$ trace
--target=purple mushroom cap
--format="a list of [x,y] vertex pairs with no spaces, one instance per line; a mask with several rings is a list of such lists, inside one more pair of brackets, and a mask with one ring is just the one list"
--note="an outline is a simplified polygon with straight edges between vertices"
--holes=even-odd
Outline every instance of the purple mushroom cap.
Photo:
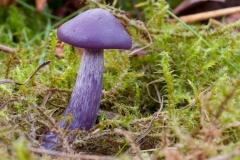
[[88,10],[82,13],[60,26],[57,32],[58,36],[62,41],[77,47],[91,49],[130,49],[132,45],[132,41],[131,38],[122,25],[112,14],[105,10],[99,8],[95,9]]

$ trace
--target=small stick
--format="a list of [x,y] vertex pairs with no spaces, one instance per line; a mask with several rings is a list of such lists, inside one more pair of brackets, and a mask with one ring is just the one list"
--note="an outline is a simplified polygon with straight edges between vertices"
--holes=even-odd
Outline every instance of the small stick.
[[0,80],[0,84],[13,83],[14,83],[18,85],[23,85],[27,83],[39,70],[50,63],[51,63],[51,60],[49,60],[44,62],[39,66],[38,67],[35,71],[34,71],[32,75],[25,80],[26,81],[22,83],[18,82],[17,82],[13,80],[8,79]]
[[46,102],[53,106],[58,108],[65,109],[66,109],[66,106],[56,105],[58,104],[53,104],[52,102],[48,101]]
[[127,140],[131,143],[131,146],[135,152],[137,157],[141,160],[143,160],[143,159],[140,153],[140,149],[138,145],[136,144],[131,134],[128,132],[124,130],[116,128],[116,129],[113,130],[116,132],[116,133],[124,135]]
[[[192,100],[189,104],[182,108],[180,108],[180,110],[184,110],[192,106],[196,103],[196,102],[195,98],[194,100]],[[201,97],[202,96],[207,92],[211,90],[212,86],[209,86],[208,88],[200,93],[199,95],[200,99]]]
[[[158,117],[163,108],[163,96],[161,99],[159,95],[159,102],[161,102],[159,111],[158,111],[154,113],[150,123],[148,127],[144,133],[139,137],[138,137],[136,141],[135,139],[135,144],[138,145],[139,145],[140,141],[148,135],[152,129],[152,126],[155,121]],[[132,148],[132,147],[128,149],[125,153],[128,154]]]
[[90,155],[85,155],[75,154],[71,154],[55,151],[43,149],[30,147],[29,149],[28,147],[28,150],[35,153],[46,154],[50,155],[55,156],[61,157],[74,159],[89,160],[113,160],[114,158],[107,156]]
[[1,103],[0,110],[0,111],[6,106],[12,102],[16,101],[20,101],[19,100],[18,98],[14,98],[12,99],[7,101],[2,104]]
[[46,94],[43,101],[40,107],[40,108],[44,108],[46,104],[47,103],[49,98],[51,94],[51,92],[48,92],[47,96]]
[[14,53],[15,51],[16,50],[10,47],[6,46],[0,44],[0,51],[2,51],[10,53]]
[[[210,11],[195,14],[184,16],[180,16],[179,18],[186,23],[191,23],[200,21],[205,20],[210,18],[214,18],[227,15],[240,12],[240,7],[232,7],[228,8],[222,9]],[[173,23],[178,21],[175,19],[169,19],[168,22]]]
[[71,94],[72,90],[68,90],[55,88],[49,88],[44,91],[46,92],[70,92]]

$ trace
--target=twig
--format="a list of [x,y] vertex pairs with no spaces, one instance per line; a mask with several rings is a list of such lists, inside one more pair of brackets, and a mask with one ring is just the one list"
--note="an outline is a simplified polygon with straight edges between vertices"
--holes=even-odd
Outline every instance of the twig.
[[40,69],[51,63],[51,60],[49,60],[42,63],[42,64],[37,67],[37,69],[33,72],[31,76],[27,78],[23,84],[27,83]]
[[41,108],[34,103],[31,103],[36,110],[42,115],[46,118],[43,118],[48,121],[51,125],[53,127],[55,127],[55,120],[51,117],[50,117],[46,114],[45,113],[45,112],[41,110]]
[[[161,100],[158,100],[162,103],[160,103],[160,107],[159,111],[158,111],[155,113],[154,113],[150,123],[148,127],[144,133],[140,136],[139,136],[135,142],[137,144],[139,144],[140,141],[148,135],[152,128],[152,126],[155,120],[156,120],[163,108],[163,98],[162,96]],[[125,153],[129,153],[132,148],[132,147],[128,149]],[[159,97],[160,99],[160,96]]]
[[36,153],[45,154],[59,157],[70,158],[76,159],[87,160],[114,160],[114,158],[113,157],[105,156],[91,155],[87,155],[73,154],[69,154],[61,152],[49,150],[37,148],[35,148],[31,147],[27,149],[30,151]]
[[64,109],[68,108],[66,106],[56,105],[58,104],[53,104],[52,102],[48,101],[46,102],[53,106],[59,108]]
[[[147,84],[146,86],[149,97],[151,98],[156,102],[160,104],[160,108],[158,112],[161,112],[163,108],[163,97],[161,98],[160,94],[157,87],[155,83],[160,82],[164,81],[162,80],[164,79],[158,79],[156,80],[155,80]],[[157,94],[158,98],[158,100],[151,96],[150,90],[149,89],[149,85],[152,84],[153,84]]]
[[[200,21],[205,20],[211,18],[213,18],[227,15],[240,12],[240,7],[231,7],[229,8],[221,9],[217,10],[204,12],[190,15],[184,16],[179,17],[180,19],[186,23],[191,23]],[[174,23],[172,22],[177,22],[177,20],[175,19],[169,19],[168,22]]]
[[[189,104],[179,110],[184,110],[192,106],[196,103],[196,102],[195,98],[194,100],[192,100]],[[202,91],[199,95],[199,97],[203,96],[206,92],[211,90],[212,86],[209,86],[206,90]]]
[[139,146],[135,143],[133,137],[132,138],[131,134],[124,130],[120,129],[116,129],[118,128],[114,129],[115,132],[120,134],[124,135],[127,140],[131,143],[131,145],[135,152],[137,156],[140,160],[144,160],[143,159],[141,156],[140,150]]
[[51,94],[51,92],[50,92],[48,93],[46,94],[48,95],[45,95],[44,99],[40,107],[42,108],[45,107],[46,103],[47,103],[49,98]]
[[147,48],[152,45],[153,42],[151,36],[149,32],[145,26],[146,25],[142,24],[142,27],[147,34],[149,38],[149,42],[150,40],[149,44],[148,44],[145,46],[138,49],[132,51],[129,55],[129,57],[132,57],[138,54],[136,53],[138,52],[146,48]]
[[46,92],[72,92],[72,90],[68,90],[55,88],[49,88],[44,91]]
[[135,142],[136,144],[140,144],[139,143],[144,137],[146,137],[151,130],[153,124],[157,117],[157,114],[156,114],[154,115],[153,116],[153,117],[148,127],[144,133],[139,137],[137,139]]
[[155,83],[153,84],[156,91],[157,92],[158,100],[160,104],[160,108],[158,112],[157,111],[158,114],[162,111],[163,107],[163,97],[161,98],[160,94],[157,87]]
[[18,98],[14,98],[12,99],[7,101],[2,104],[1,103],[0,110],[0,111],[6,106],[10,103],[15,101],[19,101],[19,99]]
[[[147,84],[146,87],[149,97],[153,99],[151,100],[153,100],[158,103],[160,103],[160,101],[154,98],[154,96],[153,98],[149,89],[149,85],[152,84],[154,84],[158,82],[162,82],[164,80],[162,79],[158,79],[156,80],[155,80]],[[155,87],[155,89],[156,89],[156,88]]]
[[[139,136],[135,142],[135,144],[137,144],[138,145],[142,139],[146,137],[148,135],[152,128],[152,126],[154,122],[158,116],[159,112],[156,113],[158,114],[154,114],[152,119],[148,127],[144,133],[140,136]],[[127,150],[125,153],[126,154],[128,154],[131,150],[133,147],[131,147],[128,149]]]
[[16,50],[13,48],[6,46],[0,44],[0,51],[2,51],[10,53],[14,53]]
[[18,85],[23,85],[27,83],[40,69],[44,67],[50,63],[52,62],[49,60],[42,63],[42,64],[38,66],[36,70],[32,73],[33,74],[29,76],[23,83],[17,82],[13,80],[8,79],[0,80],[0,84],[13,83],[17,84]]
[[82,137],[78,137],[73,141],[73,145],[74,145],[78,144],[77,145],[86,143],[87,141],[97,139],[103,138],[104,136],[107,137],[105,136],[110,136],[114,133],[112,131],[108,130],[104,131],[103,133],[95,134],[91,134],[93,133],[86,135],[88,136]]

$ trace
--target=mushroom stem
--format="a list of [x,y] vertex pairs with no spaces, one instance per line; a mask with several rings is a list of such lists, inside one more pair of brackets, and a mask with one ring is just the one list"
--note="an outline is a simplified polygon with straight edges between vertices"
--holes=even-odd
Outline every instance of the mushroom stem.
[[[72,93],[70,101],[68,105],[63,114],[65,116],[70,113],[74,116],[68,127],[69,130],[72,130],[76,128],[83,130],[87,130],[91,129],[95,122],[97,118],[97,114],[99,110],[102,93],[102,78],[104,70],[104,66],[103,51],[102,49],[85,49],[82,59],[80,67],[74,89]],[[59,138],[51,132],[47,132],[43,140],[43,146],[50,149],[50,148],[54,147],[56,143],[59,143]],[[57,126],[63,127],[65,126],[65,122],[59,122]]]
[[69,130],[74,130],[72,129],[78,128],[84,130],[89,130],[94,124],[96,120],[98,111],[100,106],[100,103],[102,95],[102,78],[104,70],[103,49],[85,49],[81,63],[78,75],[73,92],[72,93],[70,101],[66,109],[65,110],[63,115],[70,113],[74,116],[69,126]]

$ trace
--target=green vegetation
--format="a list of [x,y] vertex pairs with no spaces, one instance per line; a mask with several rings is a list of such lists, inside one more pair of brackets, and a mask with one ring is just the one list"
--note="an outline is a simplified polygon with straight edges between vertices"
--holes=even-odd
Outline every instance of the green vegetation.
[[[89,7],[99,7],[109,10],[122,22],[134,40],[134,47],[150,46],[139,52],[147,54],[129,57],[131,51],[105,50],[105,65],[103,98],[101,104],[101,114],[96,125],[88,132],[76,130],[70,132],[65,129],[59,129],[55,123],[62,120],[61,114],[68,103],[78,70],[80,61],[79,50],[64,43],[63,58],[59,58],[55,53],[55,48],[59,46],[54,27],[51,23],[51,18],[22,7],[9,6],[0,10],[0,43],[9,46],[16,48],[16,52],[12,54],[0,51],[0,102],[1,106],[0,117],[0,152],[4,159],[17,159],[21,160],[36,159],[50,159],[50,154],[42,157],[34,152],[41,153],[41,149],[37,150],[41,145],[42,137],[47,130],[56,131],[63,142],[56,150],[67,153],[51,152],[51,155],[59,155],[58,159],[65,159],[75,153],[81,152],[89,155],[110,156],[104,158],[109,159],[117,158],[122,159],[170,159],[204,159],[226,154],[231,154],[235,157],[239,156],[240,134],[240,48],[240,35],[235,29],[240,26],[240,21],[219,27],[208,25],[197,24],[185,26],[180,23],[169,23],[165,20],[170,14],[168,5],[162,0],[154,1],[148,0],[141,7],[144,23],[128,18],[119,9],[89,0]],[[66,143],[66,139],[73,135],[77,136],[73,142]]]

